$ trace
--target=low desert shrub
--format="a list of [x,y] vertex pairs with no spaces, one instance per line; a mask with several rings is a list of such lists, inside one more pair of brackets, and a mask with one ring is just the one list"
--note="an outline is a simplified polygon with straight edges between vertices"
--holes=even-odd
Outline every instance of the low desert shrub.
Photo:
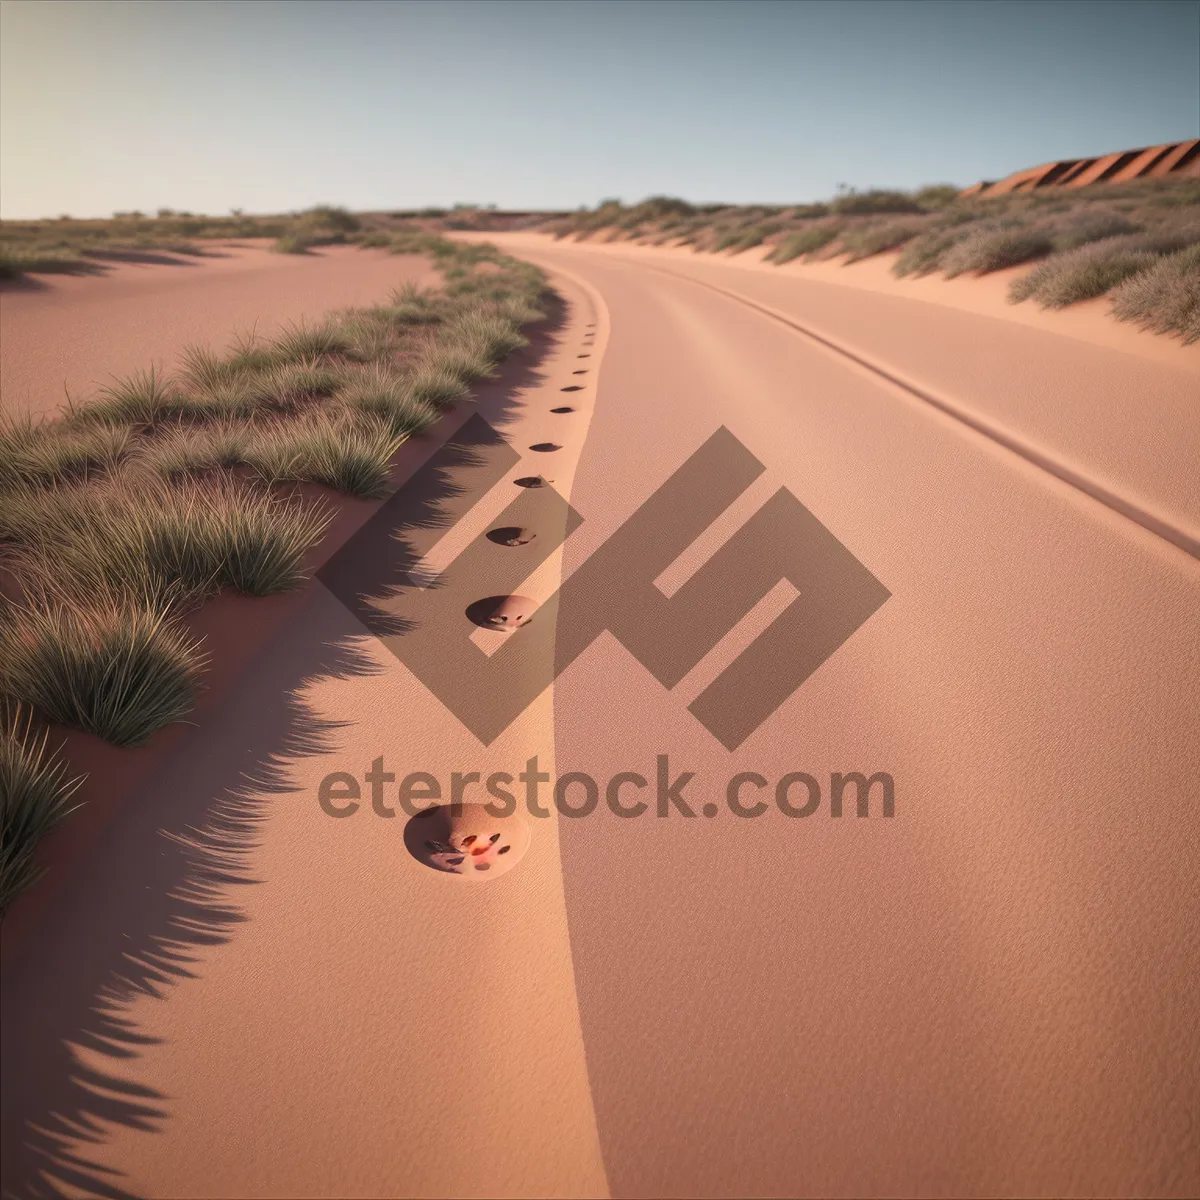
[[809,256],[832,243],[838,236],[840,229],[837,225],[812,226],[814,227],[784,237],[769,256],[769,260],[778,265],[802,256]]
[[306,255],[311,253],[311,248],[314,243],[313,238],[293,233],[281,235],[273,244],[270,249],[277,253],[297,255]]
[[1051,235],[1056,251],[1069,251],[1089,243],[1139,232],[1141,226],[1119,212],[1107,209],[1094,208],[1077,211],[1068,208],[1052,228]]
[[1078,301],[1101,295],[1126,279],[1152,266],[1158,256],[1138,246],[1139,238],[1125,236],[1089,242],[1073,250],[1055,255],[1043,261],[1028,274],[1013,281],[1009,289],[1009,300],[1015,303],[1034,297],[1043,308],[1059,309]]
[[1054,248],[1052,238],[1045,232],[1021,228],[973,229],[955,243],[939,257],[938,264],[948,279],[969,272],[981,274],[1020,264],[1050,254]]
[[1120,284],[1112,294],[1112,312],[1117,319],[1132,322],[1147,330],[1180,337],[1186,345],[1200,340],[1200,245],[1193,245],[1159,260],[1150,267]]
[[855,215],[889,213],[917,213],[922,211],[921,205],[911,196],[901,191],[882,189],[871,189],[864,192],[849,191],[833,200],[830,206],[833,212],[843,215]]
[[853,262],[897,248],[921,232],[921,226],[909,222],[890,221],[879,224],[844,230],[840,238],[839,249],[846,253],[848,262]]

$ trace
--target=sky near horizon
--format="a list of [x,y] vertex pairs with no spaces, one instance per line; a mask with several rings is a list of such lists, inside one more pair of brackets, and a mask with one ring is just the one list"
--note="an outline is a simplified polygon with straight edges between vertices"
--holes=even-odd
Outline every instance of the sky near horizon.
[[0,214],[9,219],[170,207],[208,213],[289,211],[324,202],[364,209],[493,202],[502,208],[573,208],[613,196],[632,202],[656,193],[698,202],[794,202],[829,197],[838,185],[912,187],[935,182],[967,184],[1038,163],[1196,137],[1200,132],[1200,0],[402,0],[1,0],[0,5]]

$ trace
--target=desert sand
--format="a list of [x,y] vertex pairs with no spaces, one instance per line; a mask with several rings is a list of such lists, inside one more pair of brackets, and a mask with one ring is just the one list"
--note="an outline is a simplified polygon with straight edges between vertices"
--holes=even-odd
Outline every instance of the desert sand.
[[[791,492],[891,593],[870,619],[733,752],[723,748],[687,707],[807,585],[779,584],[669,691],[612,636],[602,634],[512,726],[485,747],[318,582],[280,604],[284,619],[113,814],[93,850],[56,881],[3,974],[4,1185],[10,1190],[125,1195],[595,1196],[1196,1195],[1194,1099],[1200,1085],[1196,988],[1199,823],[1191,797],[1200,761],[1189,701],[1200,685],[1195,636],[1200,566],[1184,545],[1197,513],[1179,464],[1195,441],[1194,376],[1169,364],[978,313],[795,277],[767,287],[757,272],[509,235],[489,238],[548,267],[568,304],[567,320],[480,392],[478,406],[520,455],[512,475],[548,477],[584,519],[562,548],[511,592],[545,601],[722,425],[766,469],[654,584],[674,596],[779,488]],[[389,771],[519,771],[534,752],[547,773],[654,774],[658,755],[693,776],[687,799],[717,815],[535,821],[527,857],[501,878],[478,886],[437,874],[404,851],[402,818],[328,817],[316,802],[321,779],[384,758]],[[895,778],[895,816],[784,818],[738,819],[724,805],[724,783],[735,773],[858,772]],[[508,477],[473,507],[452,489],[474,468],[464,459],[441,500],[447,524],[419,523],[405,535],[459,604],[454,557],[497,523],[514,490]],[[987,430],[990,422],[1105,487],[1088,491]],[[397,468],[412,473],[476,411],[464,405]],[[594,605],[557,611],[559,647]],[[1152,509],[1179,537],[1164,536],[1126,512]],[[350,506],[328,553],[370,512]],[[960,406],[957,416],[906,387],[908,379]]]
[[0,285],[0,411],[12,414],[53,415],[68,396],[82,399],[113,379],[155,365],[169,368],[189,343],[223,348],[231,337],[254,329],[267,336],[289,322],[316,319],[332,308],[379,303],[391,289],[409,280],[426,285],[438,278],[426,259],[346,246],[321,247],[309,255],[274,254],[261,241],[213,245],[205,258],[154,255],[171,263],[108,263],[104,274],[87,276],[41,275],[23,283]]
[[[98,779],[81,794],[90,805],[111,810],[90,855],[58,850],[70,828],[47,839],[45,888],[9,917],[3,987],[5,1186],[23,1192],[44,1172],[61,1189],[139,1195],[606,1195],[575,1000],[555,822],[541,821],[518,868],[495,882],[467,887],[417,862],[403,847],[404,816],[333,819],[317,804],[319,782],[333,770],[362,775],[378,756],[395,772],[517,769],[536,754],[544,771],[554,772],[551,694],[546,693],[491,746],[484,749],[320,583],[304,592],[255,605],[258,614],[274,606],[273,638],[245,639],[245,603],[200,618],[218,659],[231,648],[241,651],[235,672],[227,659],[190,732],[181,729],[128,799]],[[515,475],[548,468],[567,491],[590,416],[591,378],[583,389],[576,355],[588,344],[600,355],[608,335],[600,302],[585,286],[567,284],[564,324],[512,358],[503,378],[476,389],[476,400],[403,449],[396,479],[412,474],[477,411],[520,446],[555,442],[555,452],[529,451]],[[508,476],[457,526],[414,533],[431,565],[487,530],[515,492]],[[380,506],[350,501],[320,556],[325,560]],[[560,552],[526,585],[540,600],[553,592]],[[569,385],[588,394],[572,414],[551,414]],[[98,1122],[96,1139],[77,1131],[78,1119]]]

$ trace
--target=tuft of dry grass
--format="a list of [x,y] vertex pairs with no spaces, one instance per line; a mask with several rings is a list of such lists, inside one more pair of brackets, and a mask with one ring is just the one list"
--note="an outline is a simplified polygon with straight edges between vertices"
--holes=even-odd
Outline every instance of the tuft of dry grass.
[[[293,325],[274,338],[238,338],[223,354],[193,346],[173,377],[152,369],[111,383],[90,402],[75,402],[59,422],[10,421],[0,425],[0,558],[7,574],[0,605],[0,700],[32,707],[38,717],[81,728],[122,746],[137,746],[191,710],[206,659],[180,623],[182,613],[222,588],[260,597],[298,586],[304,581],[303,563],[329,523],[330,511],[297,496],[295,484],[318,484],[355,497],[377,498],[388,494],[395,451],[525,340],[520,327],[541,317],[542,274],[488,246],[463,246],[422,235],[419,246],[443,267],[447,285],[438,291],[402,288],[384,305],[335,314],[315,326]],[[6,806],[0,899],[27,881],[33,846],[48,824],[19,814],[53,813],[62,780],[27,739],[0,744],[0,796]]]
[[99,598],[85,608],[60,604],[12,608],[0,629],[0,687],[5,695],[32,706],[59,724],[93,733],[120,747],[143,745],[156,730],[184,718],[191,711],[204,661],[199,642],[189,637],[165,612],[133,607]]
[[69,778],[66,764],[48,748],[48,731],[36,732],[29,709],[0,700],[0,918],[19,893],[37,881],[42,873],[35,866],[34,853],[37,842],[75,808],[71,801],[83,778]]

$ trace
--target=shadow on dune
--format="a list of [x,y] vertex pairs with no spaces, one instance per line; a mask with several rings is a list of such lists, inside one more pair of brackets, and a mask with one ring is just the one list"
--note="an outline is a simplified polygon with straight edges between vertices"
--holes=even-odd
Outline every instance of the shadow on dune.
[[110,269],[102,263],[85,259],[81,259],[77,261],[57,263],[51,269],[33,270],[27,273],[11,277],[0,276],[0,292],[42,292],[50,289],[52,285],[41,276],[51,277],[57,275],[103,275]]
[[[37,1197],[79,1193],[124,1200],[134,1194],[123,1172],[104,1160],[109,1129],[160,1130],[171,1117],[171,1098],[136,1081],[136,1059],[156,1038],[138,1026],[135,1004],[146,997],[165,999],[176,982],[200,974],[207,955],[236,936],[246,918],[240,890],[266,882],[255,871],[255,851],[268,835],[274,801],[297,792],[290,767],[300,758],[330,752],[338,726],[307,705],[303,694],[320,680],[370,675],[377,670],[357,646],[364,626],[315,580],[296,593],[263,600],[224,595],[204,607],[194,620],[213,657],[209,686],[190,724],[165,729],[143,750],[118,751],[77,732],[66,736],[72,769],[92,771],[80,797],[86,804],[45,841],[39,857],[51,873],[15,903],[4,923],[4,964],[0,1010],[0,1189],[5,1197]],[[447,432],[415,440],[401,451],[398,483],[454,436],[463,418],[478,410],[497,428],[514,419],[517,391],[539,381],[539,364],[563,320],[562,305],[553,303],[550,320],[531,333],[531,344],[511,357],[497,378],[475,389],[476,400],[442,422]],[[390,521],[370,547],[352,567],[364,597],[380,596],[397,587],[415,560],[405,534],[446,524],[440,507],[458,492],[452,469]]]
[[96,259],[100,263],[116,262],[121,263],[139,263],[145,266],[160,267],[194,267],[200,255],[189,255],[175,254],[161,250],[88,250],[88,257]]

